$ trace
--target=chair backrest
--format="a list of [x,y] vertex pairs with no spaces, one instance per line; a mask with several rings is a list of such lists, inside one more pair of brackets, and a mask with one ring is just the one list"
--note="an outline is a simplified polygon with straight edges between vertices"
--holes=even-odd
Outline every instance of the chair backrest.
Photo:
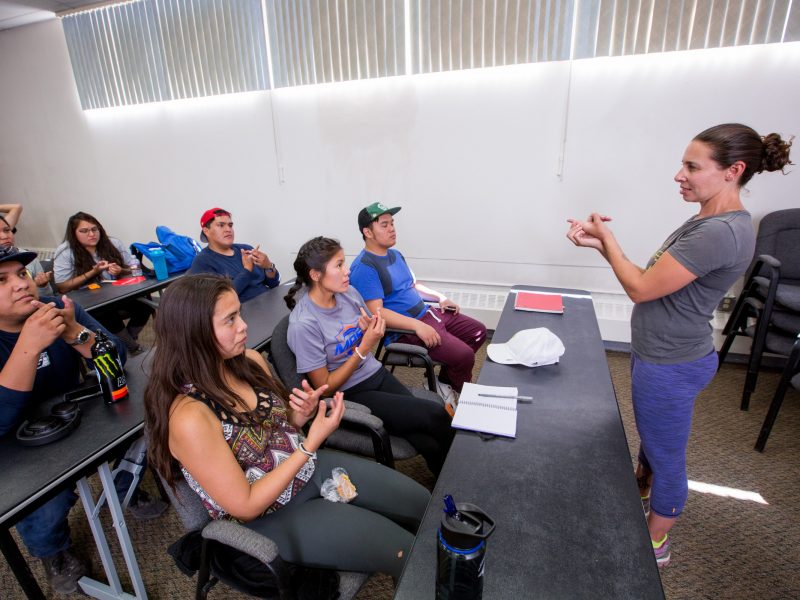
[[277,372],[278,376],[286,388],[289,390],[296,387],[300,389],[302,378],[298,373],[295,355],[288,344],[288,333],[289,317],[287,314],[278,324],[274,329],[270,342],[269,356]]
[[800,233],[800,208],[775,211],[764,216],[759,225],[755,253],[756,257],[762,254],[768,254],[781,261],[780,282],[795,285],[800,285]]
[[211,521],[211,517],[201,501],[199,496],[191,488],[183,477],[176,480],[174,491],[163,477],[159,474],[162,484],[186,531],[193,531],[201,529]]

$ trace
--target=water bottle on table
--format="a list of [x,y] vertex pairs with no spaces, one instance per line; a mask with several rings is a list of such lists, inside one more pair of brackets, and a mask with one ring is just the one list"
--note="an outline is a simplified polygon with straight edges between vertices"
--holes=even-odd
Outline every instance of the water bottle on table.
[[130,272],[131,277],[139,277],[143,276],[143,272],[139,261],[135,256],[129,264]]
[[487,539],[495,529],[494,520],[477,506],[469,503],[460,503],[456,505],[451,496],[447,494],[444,498],[445,507],[440,527],[437,533],[437,551],[436,600],[478,600],[482,598],[483,581]]
[[159,248],[156,248],[150,251],[149,256],[155,271],[157,280],[161,281],[168,278],[168,273],[165,254],[163,250]]
[[106,404],[112,404],[128,397],[127,379],[115,344],[102,330],[98,329],[95,333],[95,341],[91,349],[92,360],[101,388],[103,397]]

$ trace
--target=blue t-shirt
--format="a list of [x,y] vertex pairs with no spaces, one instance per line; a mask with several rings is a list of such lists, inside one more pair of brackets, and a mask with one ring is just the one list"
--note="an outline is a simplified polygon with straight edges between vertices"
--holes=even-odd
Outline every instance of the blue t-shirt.
[[261,267],[254,265],[252,271],[245,269],[242,263],[241,250],[252,250],[253,247],[245,244],[234,244],[232,248],[234,252],[230,257],[216,252],[207,246],[194,258],[188,274],[212,273],[230,277],[241,303],[258,296],[269,288],[273,288],[280,284],[280,276],[276,269],[273,277],[269,277]]
[[[288,344],[296,356],[297,372],[302,375],[325,366],[330,373],[340,367],[352,354],[363,338],[363,333],[358,325],[361,307],[367,310],[363,300],[356,289],[350,286],[345,293],[335,293],[336,306],[328,309],[317,306],[309,297],[307,293],[300,298],[290,315],[287,338]],[[383,367],[370,352],[340,389],[345,390],[369,378]]]
[[[76,388],[80,380],[81,362],[84,358],[72,347],[59,338],[44,350],[40,355],[32,391],[20,391],[0,386],[0,436],[14,428],[21,421],[27,409],[40,402]],[[75,321],[94,332],[100,329],[115,343],[121,360],[125,362],[126,354],[124,345],[79,306],[75,305]],[[19,338],[19,333],[0,331],[0,370],[4,368]],[[62,300],[52,297],[41,297],[40,301],[44,303],[55,302],[57,307],[63,308]]]
[[350,282],[366,301],[382,298],[384,307],[405,316],[418,319],[423,317],[427,309],[422,297],[414,286],[415,278],[401,253],[393,249],[389,249],[386,256],[379,256],[363,249],[351,265]]

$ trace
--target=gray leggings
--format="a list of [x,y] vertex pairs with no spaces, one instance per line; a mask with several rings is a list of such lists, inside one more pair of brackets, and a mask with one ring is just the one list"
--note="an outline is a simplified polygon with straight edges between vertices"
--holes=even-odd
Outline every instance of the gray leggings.
[[[416,482],[393,470],[362,458],[330,450],[319,450],[315,473],[304,489],[283,508],[245,524],[249,528],[271,538],[277,545],[282,559],[307,566],[359,572],[380,572],[399,577],[430,498],[430,493]],[[349,504],[331,502],[320,497],[321,486],[336,466],[345,468],[357,490],[358,496]]]

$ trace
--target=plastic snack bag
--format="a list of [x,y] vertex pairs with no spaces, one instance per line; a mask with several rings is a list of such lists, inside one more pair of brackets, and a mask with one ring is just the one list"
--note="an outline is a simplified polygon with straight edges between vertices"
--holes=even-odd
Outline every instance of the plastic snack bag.
[[348,503],[354,499],[357,495],[356,487],[352,483],[346,470],[342,468],[338,467],[332,470],[332,477],[325,480],[321,487],[321,494],[323,498],[332,502],[339,502]]

